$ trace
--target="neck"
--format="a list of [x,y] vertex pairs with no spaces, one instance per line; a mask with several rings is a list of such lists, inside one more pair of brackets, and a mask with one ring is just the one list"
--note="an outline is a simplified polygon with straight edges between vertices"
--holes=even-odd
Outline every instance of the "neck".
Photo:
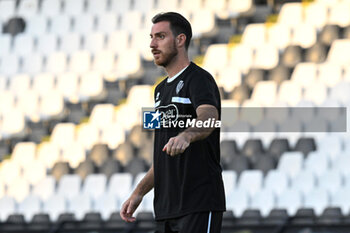
[[173,77],[175,75],[190,64],[189,58],[188,57],[186,53],[185,55],[181,56],[179,55],[175,57],[174,57],[173,61],[166,66],[165,69],[169,77]]

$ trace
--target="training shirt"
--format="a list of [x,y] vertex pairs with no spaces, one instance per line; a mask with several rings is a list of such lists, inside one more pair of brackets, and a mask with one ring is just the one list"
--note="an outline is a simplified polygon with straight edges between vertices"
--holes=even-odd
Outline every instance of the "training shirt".
[[[171,137],[175,137],[186,128],[174,127],[166,128],[161,125],[161,129],[155,129],[154,152],[154,207],[156,220],[175,218],[192,213],[204,211],[225,211],[225,201],[224,188],[221,174],[222,170],[220,164],[220,129],[216,128],[207,138],[191,143],[187,149],[181,154],[172,157],[162,150]],[[209,104],[215,106],[218,110],[220,118],[221,108],[220,97],[218,88],[213,78],[208,72],[191,62],[189,66],[177,77],[170,82],[165,79],[157,86],[154,93],[156,110],[160,112],[162,121],[179,121],[188,118],[196,118],[196,108],[203,104]]]

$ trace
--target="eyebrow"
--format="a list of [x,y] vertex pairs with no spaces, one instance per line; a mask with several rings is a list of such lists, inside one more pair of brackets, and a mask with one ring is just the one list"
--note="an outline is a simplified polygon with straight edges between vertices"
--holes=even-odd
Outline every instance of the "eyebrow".
[[[162,31],[160,32],[158,32],[154,34],[156,36],[162,34],[166,34],[166,32]],[[152,36],[152,34],[149,35]]]

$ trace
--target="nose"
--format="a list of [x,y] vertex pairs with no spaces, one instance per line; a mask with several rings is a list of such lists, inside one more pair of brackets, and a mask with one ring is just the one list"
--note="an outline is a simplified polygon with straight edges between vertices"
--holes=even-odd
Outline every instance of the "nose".
[[155,38],[151,38],[150,47],[151,48],[156,48],[157,46]]

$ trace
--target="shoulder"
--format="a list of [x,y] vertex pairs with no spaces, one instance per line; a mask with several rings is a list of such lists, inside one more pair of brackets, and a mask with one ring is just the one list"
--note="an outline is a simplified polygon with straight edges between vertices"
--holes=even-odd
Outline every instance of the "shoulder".
[[167,78],[164,78],[160,83],[156,85],[155,90],[156,91],[163,87],[165,85]]
[[201,67],[195,64],[196,63],[191,63],[191,70],[189,73],[190,79],[189,77],[189,82],[197,83],[201,83],[205,82],[214,83],[216,84],[215,80],[211,74],[207,71]]

